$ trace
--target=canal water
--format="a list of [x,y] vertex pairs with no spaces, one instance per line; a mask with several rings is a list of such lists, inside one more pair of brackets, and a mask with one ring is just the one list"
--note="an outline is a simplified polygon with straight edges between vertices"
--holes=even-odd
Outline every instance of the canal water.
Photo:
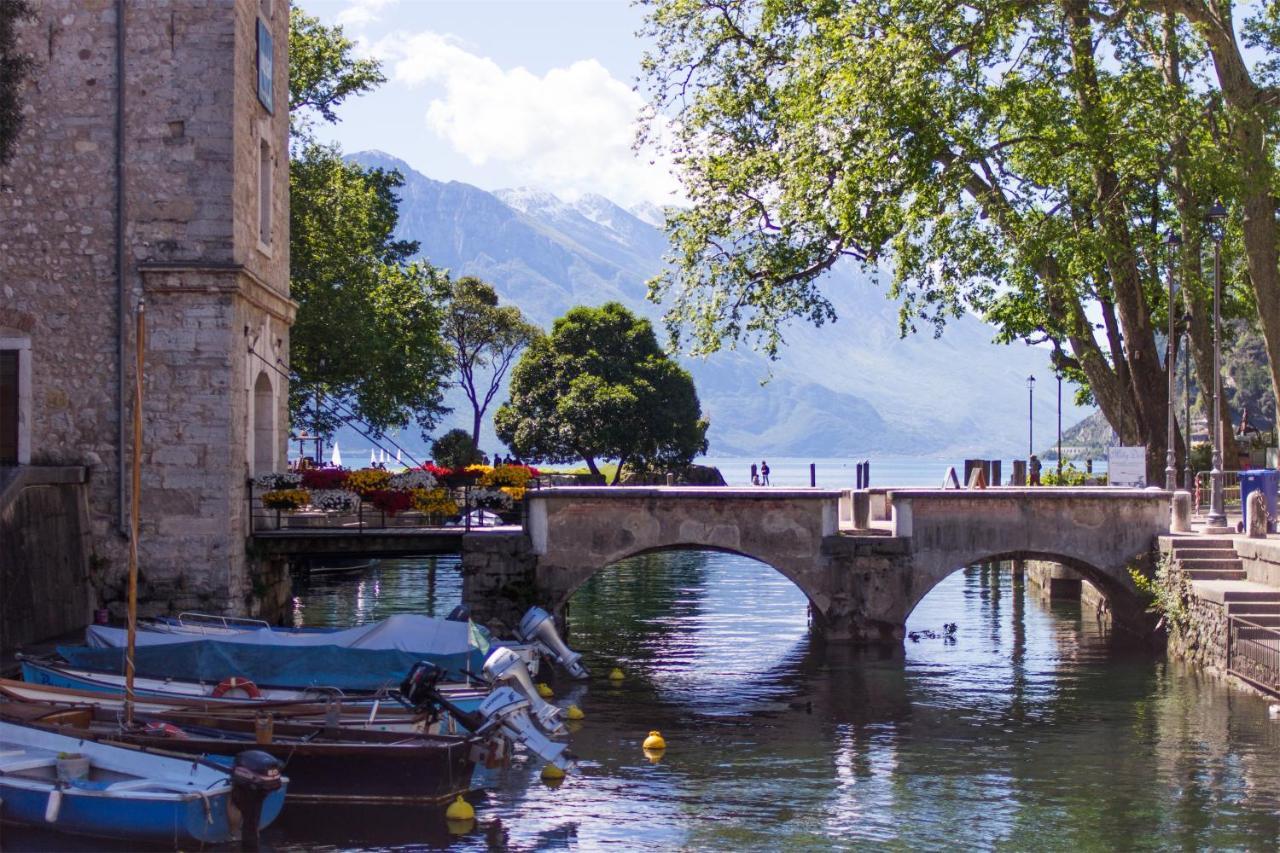
[[[583,652],[594,677],[586,684],[556,681],[557,701],[578,703],[588,716],[570,738],[582,771],[553,788],[538,780],[539,767],[528,762],[478,775],[475,829],[451,836],[438,810],[295,814],[267,833],[275,849],[351,849],[452,846],[458,849],[671,848],[694,850],[869,849],[1275,849],[1280,846],[1280,722],[1268,719],[1268,703],[1153,656],[1117,645],[1073,604],[1048,604],[1008,571],[972,568],[954,573],[918,606],[907,627],[919,637],[895,653],[824,647],[810,638],[805,597],[775,570],[746,558],[709,552],[677,552],[630,559],[597,575],[571,600],[571,645]],[[362,623],[401,611],[445,613],[460,600],[456,559],[437,559],[386,562],[356,577],[327,580],[299,590],[294,619],[313,625]],[[661,730],[669,748],[654,762],[640,746],[651,729]],[[604,676],[616,665],[627,675],[620,687],[611,687]],[[952,640],[943,633],[947,622],[957,626]]]

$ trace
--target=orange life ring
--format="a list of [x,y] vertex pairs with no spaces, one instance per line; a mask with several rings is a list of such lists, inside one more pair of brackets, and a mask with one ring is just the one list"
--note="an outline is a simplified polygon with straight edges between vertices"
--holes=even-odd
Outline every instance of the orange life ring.
[[221,698],[230,691],[237,690],[243,691],[249,699],[257,699],[261,697],[261,693],[257,686],[249,679],[235,676],[231,676],[221,681],[214,689],[212,693],[212,698]]

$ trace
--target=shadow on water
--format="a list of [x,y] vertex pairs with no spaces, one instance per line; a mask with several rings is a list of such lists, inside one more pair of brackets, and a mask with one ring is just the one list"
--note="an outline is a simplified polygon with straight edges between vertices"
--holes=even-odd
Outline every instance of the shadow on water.
[[[675,552],[626,560],[597,574],[571,600],[572,645],[584,652],[594,677],[584,684],[553,680],[558,703],[577,702],[588,714],[571,735],[582,771],[554,788],[542,783],[530,761],[476,773],[477,827],[452,838],[438,809],[359,810],[355,816],[290,808],[265,839],[277,849],[440,847],[479,850],[665,846],[701,850],[873,848],[1089,849],[1274,848],[1280,845],[1280,726],[1267,720],[1266,703],[1158,658],[1115,644],[1075,603],[1044,604],[1031,586],[1006,571],[973,567],[953,574],[923,600],[907,623],[918,638],[890,651],[824,645],[809,635],[806,598],[779,573],[749,559],[721,553]],[[458,602],[461,586],[456,560],[390,560],[358,577],[326,580],[299,590],[294,617],[308,624],[367,622],[398,611],[444,614]],[[639,747],[651,728],[663,731],[667,752],[653,761]],[[603,677],[617,664],[627,677],[615,687]],[[942,633],[946,623],[958,625],[953,640]]]

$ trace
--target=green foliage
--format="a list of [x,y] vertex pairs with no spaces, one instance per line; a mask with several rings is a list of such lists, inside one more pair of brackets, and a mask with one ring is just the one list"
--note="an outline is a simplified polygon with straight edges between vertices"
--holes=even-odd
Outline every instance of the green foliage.
[[471,435],[465,429],[451,429],[432,443],[432,455],[434,463],[442,467],[459,469],[481,462],[481,457],[473,442]]
[[289,77],[289,94],[291,134],[294,139],[305,142],[311,141],[311,129],[317,117],[329,123],[338,122],[335,109],[348,97],[372,90],[385,81],[378,62],[371,59],[357,59],[352,56],[354,44],[344,36],[341,26],[327,27],[295,6],[290,12]]
[[1055,465],[1047,466],[1042,477],[1042,484],[1046,486],[1083,486],[1091,475],[1077,468],[1070,463],[1065,463],[1059,475]]
[[440,336],[441,299],[446,277],[426,264],[410,262],[418,244],[394,239],[398,201],[395,192],[404,182],[399,174],[345,162],[336,146],[318,144],[309,133],[311,115],[335,122],[334,108],[347,97],[367,90],[383,80],[375,62],[351,58],[352,45],[337,27],[326,27],[295,9],[291,12],[290,75],[291,128],[290,209],[290,255],[291,295],[300,304],[291,335],[291,419],[317,434],[328,435],[341,424],[336,414],[310,404],[317,397],[340,400],[377,432],[415,422],[426,435],[445,411],[441,391],[450,366],[447,349]]
[[1191,600],[1191,589],[1189,577],[1179,569],[1170,557],[1161,555],[1154,577],[1149,577],[1134,566],[1129,568],[1129,574],[1137,589],[1151,600],[1147,611],[1159,614],[1167,627],[1181,631],[1189,625],[1190,616],[1186,603]]
[[32,64],[31,57],[18,53],[16,26],[19,19],[34,16],[34,7],[26,0],[3,0],[0,4],[0,166],[9,160],[23,123],[19,90]]
[[499,438],[525,459],[537,462],[565,463],[581,457],[593,474],[600,474],[596,459],[613,459],[619,463],[612,482],[626,465],[658,470],[686,465],[707,448],[707,427],[691,376],[661,350],[650,323],[613,301],[598,308],[577,307],[555,322],[551,334],[532,343],[512,372],[511,398],[494,416]]
[[460,384],[473,409],[472,443],[477,446],[483,416],[492,402],[517,354],[542,333],[539,329],[526,321],[517,307],[500,305],[496,289],[477,278],[468,276],[453,282],[449,289],[449,299],[444,312],[442,334],[450,348]]
[[1198,442],[1193,444],[1191,452],[1191,466],[1193,472],[1209,471],[1212,467],[1212,444],[1209,442]]
[[[1100,406],[1124,443],[1146,444],[1158,458],[1163,450],[1164,389],[1157,334],[1167,316],[1166,275],[1174,259],[1160,242],[1166,229],[1181,230],[1185,245],[1177,266],[1190,301],[1202,308],[1206,290],[1200,273],[1203,211],[1217,195],[1229,199],[1237,188],[1230,158],[1223,156],[1221,106],[1203,84],[1213,69],[1198,33],[1154,4],[1040,4],[1003,0],[975,5],[912,0],[890,3],[792,3],[767,0],[648,0],[647,34],[653,46],[643,61],[652,106],[646,140],[667,144],[691,204],[668,218],[673,247],[670,269],[650,282],[650,295],[667,303],[671,336],[700,354],[745,341],[775,356],[787,321],[830,322],[836,318],[820,279],[835,263],[890,264],[903,334],[925,327],[938,335],[950,318],[971,309],[996,324],[1001,342],[1052,343],[1055,367]],[[1232,223],[1224,248],[1229,275],[1238,268],[1238,228]]]

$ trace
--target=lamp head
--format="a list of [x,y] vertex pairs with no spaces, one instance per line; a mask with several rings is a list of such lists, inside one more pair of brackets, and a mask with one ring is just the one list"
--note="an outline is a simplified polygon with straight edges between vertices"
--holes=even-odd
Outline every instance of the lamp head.
[[1206,218],[1211,222],[1219,222],[1227,217],[1227,211],[1220,200],[1216,200],[1206,213]]
[[1163,242],[1165,246],[1176,247],[1181,245],[1183,241],[1179,233],[1171,228],[1167,232]]
[[1036,380],[1033,374],[1027,377],[1027,388],[1033,391]]

